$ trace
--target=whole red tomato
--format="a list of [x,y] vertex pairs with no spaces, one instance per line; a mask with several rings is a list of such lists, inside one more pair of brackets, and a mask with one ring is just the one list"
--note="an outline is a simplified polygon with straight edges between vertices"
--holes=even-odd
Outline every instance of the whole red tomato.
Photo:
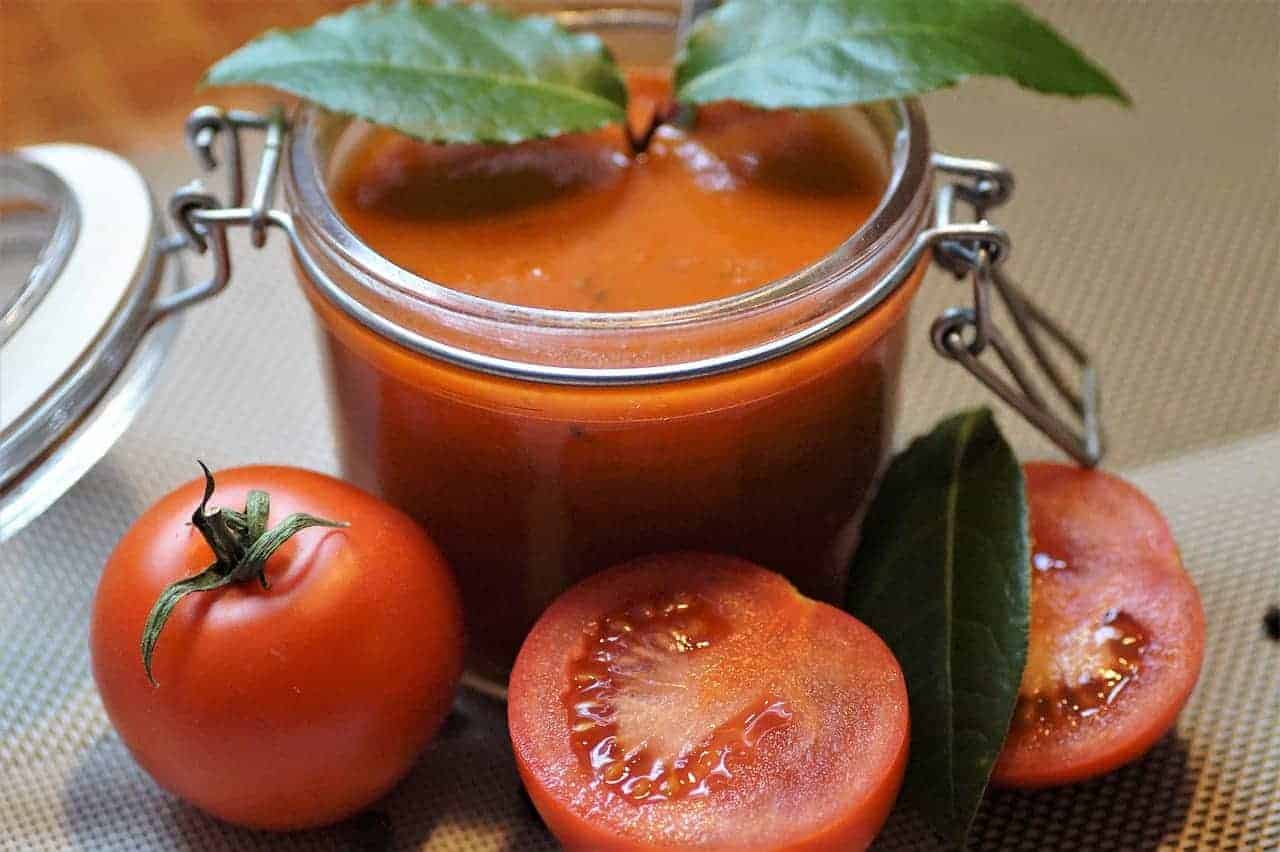
[[[283,831],[338,821],[377,799],[405,774],[450,710],[462,664],[461,612],[455,585],[442,556],[422,530],[405,515],[364,492],[326,475],[287,467],[257,466],[223,471],[217,477],[216,503],[233,510],[221,529],[241,532],[226,548],[250,557],[253,537],[244,525],[251,491],[269,494],[269,515],[256,521],[258,532],[297,512],[346,522],[345,528],[311,527],[292,533],[249,579],[180,597],[155,639],[149,680],[142,654],[143,627],[162,593],[174,582],[197,575],[215,563],[215,552],[192,520],[206,484],[193,480],[157,502],[127,532],[105,565],[94,603],[90,636],[93,673],[109,717],[136,760],[165,788],[219,818],[249,826]],[[218,514],[210,510],[194,519],[205,522]]]

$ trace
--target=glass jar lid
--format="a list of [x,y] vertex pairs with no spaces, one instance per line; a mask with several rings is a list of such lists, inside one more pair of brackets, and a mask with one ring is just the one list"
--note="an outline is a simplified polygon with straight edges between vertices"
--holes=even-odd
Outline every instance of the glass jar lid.
[[108,151],[81,145],[48,143],[0,155],[0,239],[4,259],[0,267],[0,467],[0,540],[8,538],[73,484],[120,436],[139,408],[174,330],[170,322],[146,335],[156,316],[152,307],[160,291],[179,286],[182,264],[166,256],[157,209],[142,175],[126,160]]

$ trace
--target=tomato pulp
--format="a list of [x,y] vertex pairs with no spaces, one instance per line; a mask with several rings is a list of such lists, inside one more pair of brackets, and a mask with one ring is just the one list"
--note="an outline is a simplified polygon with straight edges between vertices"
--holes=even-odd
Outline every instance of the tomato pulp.
[[439,551],[409,517],[358,489],[319,473],[260,465],[219,472],[215,504],[239,509],[251,488],[269,492],[271,525],[297,511],[348,522],[344,529],[312,528],[293,535],[265,564],[266,590],[254,580],[188,596],[178,603],[161,632],[153,657],[154,686],[145,675],[139,645],[147,615],[168,584],[197,574],[214,561],[209,546],[189,522],[204,483],[191,482],[157,501],[126,533],[107,562],[94,601],[90,634],[92,668],[107,714],[134,758],[167,790],[222,819],[256,828],[293,829],[335,822],[370,804],[403,776],[449,712],[461,670],[462,632],[458,595]]
[[560,597],[539,620],[520,651],[509,685],[509,727],[520,773],[534,803],[552,831],[569,850],[711,849],[850,850],[866,847],[884,822],[902,782],[908,746],[908,711],[904,679],[894,656],[871,630],[839,609],[804,597],[779,575],[731,557],[683,553],[641,559],[589,578]]
[[1203,658],[1205,625],[1199,595],[1186,572],[1166,521],[1145,495],[1116,476],[1060,464],[1032,463],[1025,465],[1033,553],[1032,602],[1029,654],[1011,729],[992,776],[993,783],[1007,786],[1038,787],[1075,782],[1107,773],[1147,752],[1171,727],[1197,681]]
[[[344,474],[410,513],[428,529],[457,571],[469,625],[471,667],[502,682],[529,627],[557,594],[591,572],[647,553],[692,549],[732,552],[780,570],[810,597],[839,600],[857,517],[892,441],[907,310],[924,267],[858,323],[783,358],[693,381],[657,381],[632,386],[569,385],[507,379],[457,367],[414,353],[350,318],[310,285],[306,291],[324,327]],[[645,156],[631,159],[620,128],[511,146],[432,146],[374,131],[335,166],[332,201],[346,224],[368,247],[407,269],[473,295],[519,304],[597,312],[673,306],[736,294],[798,270],[834,249],[862,225],[883,195],[885,157],[827,112],[760,112],[723,104],[705,109],[693,130],[664,129]],[[745,327],[783,325],[765,303],[748,320],[692,341],[688,329],[665,337],[651,328],[645,344],[674,363],[731,349]],[[436,328],[432,304],[408,298],[377,306],[391,320],[449,338],[449,328]],[[665,89],[655,74],[631,76],[638,111]],[[610,332],[609,352],[626,354],[637,345],[626,329]],[[528,332],[514,323],[501,332],[518,346]],[[561,357],[538,350],[534,362]]]

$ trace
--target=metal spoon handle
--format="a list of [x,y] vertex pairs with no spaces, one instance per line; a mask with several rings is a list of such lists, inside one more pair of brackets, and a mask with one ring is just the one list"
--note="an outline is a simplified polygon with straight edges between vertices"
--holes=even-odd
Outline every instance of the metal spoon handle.
[[682,0],[680,15],[677,26],[676,39],[678,45],[683,44],[690,28],[698,17],[709,10],[716,4],[717,0]]

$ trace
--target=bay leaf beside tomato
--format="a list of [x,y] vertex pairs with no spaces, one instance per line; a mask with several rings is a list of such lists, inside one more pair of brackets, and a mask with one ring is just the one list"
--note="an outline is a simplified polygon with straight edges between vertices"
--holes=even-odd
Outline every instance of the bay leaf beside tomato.
[[1022,469],[987,408],[979,408],[947,418],[893,459],[864,523],[864,537],[853,560],[846,608],[879,634],[896,654],[906,677],[911,710],[911,752],[903,794],[940,833],[962,846],[1006,736],[1025,664],[1030,618],[1030,570],[1027,509]]

